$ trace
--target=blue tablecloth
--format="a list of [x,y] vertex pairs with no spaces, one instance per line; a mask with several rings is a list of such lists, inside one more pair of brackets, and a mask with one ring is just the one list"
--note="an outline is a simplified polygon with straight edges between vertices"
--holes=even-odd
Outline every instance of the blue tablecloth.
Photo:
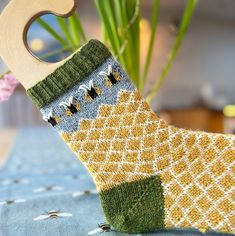
[[[5,165],[0,171],[0,236],[84,236],[97,227],[97,224],[105,221],[94,183],[86,170],[69,149],[52,129],[48,128],[28,128],[20,131],[17,137],[8,159]],[[188,231],[170,231],[168,230],[144,235],[170,236],[177,235],[202,235],[198,232]],[[114,231],[102,234],[107,236],[118,235],[128,235]],[[210,233],[206,235],[214,235],[216,234]]]

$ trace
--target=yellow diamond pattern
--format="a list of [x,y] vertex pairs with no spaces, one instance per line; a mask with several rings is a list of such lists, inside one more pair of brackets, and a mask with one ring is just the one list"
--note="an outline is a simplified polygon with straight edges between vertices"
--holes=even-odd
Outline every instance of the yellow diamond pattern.
[[235,232],[235,178],[234,174],[235,164],[235,137],[218,134],[211,134],[184,130],[169,126],[155,115],[138,92],[120,91],[116,105],[101,105],[96,119],[85,119],[80,121],[80,127],[78,131],[73,133],[61,133],[62,137],[79,157],[91,173],[100,191],[105,190],[125,182],[134,181],[155,175],[160,175],[164,189],[165,207],[165,227],[191,227],[203,230],[209,229],[227,232]]

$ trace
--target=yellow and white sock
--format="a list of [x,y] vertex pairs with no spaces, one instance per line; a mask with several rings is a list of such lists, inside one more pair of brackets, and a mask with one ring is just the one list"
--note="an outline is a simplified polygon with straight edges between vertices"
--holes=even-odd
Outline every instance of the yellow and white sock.
[[71,59],[43,81],[28,90],[29,95],[41,110],[45,119],[55,127],[61,136],[83,163],[91,174],[96,184],[107,220],[115,228],[123,232],[132,233],[146,232],[166,228],[194,228],[202,230],[213,230],[235,234],[235,136],[190,131],[169,126],[161,119],[157,117],[140,94],[129,80],[126,74],[114,59],[104,45],[97,41],[92,40]]

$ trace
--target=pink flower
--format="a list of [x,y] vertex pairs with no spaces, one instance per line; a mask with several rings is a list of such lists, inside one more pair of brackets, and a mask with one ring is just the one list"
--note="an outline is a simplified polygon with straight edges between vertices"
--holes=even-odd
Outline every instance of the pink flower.
[[1,80],[0,78],[0,102],[5,101],[7,101],[11,96],[14,92],[15,88],[19,85],[19,83],[12,74],[5,74]]

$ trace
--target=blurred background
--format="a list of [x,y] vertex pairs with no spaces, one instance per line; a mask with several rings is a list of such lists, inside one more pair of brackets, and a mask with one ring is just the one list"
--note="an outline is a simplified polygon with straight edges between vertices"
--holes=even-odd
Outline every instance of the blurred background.
[[[212,132],[218,132],[235,133],[235,26],[235,0],[202,0],[197,2],[177,55],[156,94],[151,102],[152,108],[166,119],[168,123],[181,127]],[[169,58],[180,28],[182,17],[187,4],[186,0],[163,0],[159,2],[156,36],[153,43],[151,61],[144,87],[141,92],[147,97],[149,91],[161,76]],[[40,113],[35,109],[30,100],[26,97],[24,89],[19,85],[9,100],[0,103],[0,128],[18,128],[28,126],[43,126],[48,125],[42,121]],[[42,22],[34,22],[30,28],[28,34],[28,44],[35,55],[49,62],[59,61],[71,54],[71,50],[61,47],[61,43],[46,30],[42,26]],[[103,39],[101,19],[102,13],[97,11],[97,6],[93,0],[78,0],[78,10],[79,18],[85,32],[87,39],[94,38]],[[140,70],[144,70],[145,59],[148,53],[149,40],[151,35],[154,1],[150,0],[141,1],[141,16],[138,23],[140,32]],[[61,35],[64,33],[55,16],[47,15],[42,18],[43,22],[47,22],[54,31]],[[3,74],[9,69],[0,61],[0,74]],[[0,5],[1,11],[7,5],[8,1],[1,0]]]

